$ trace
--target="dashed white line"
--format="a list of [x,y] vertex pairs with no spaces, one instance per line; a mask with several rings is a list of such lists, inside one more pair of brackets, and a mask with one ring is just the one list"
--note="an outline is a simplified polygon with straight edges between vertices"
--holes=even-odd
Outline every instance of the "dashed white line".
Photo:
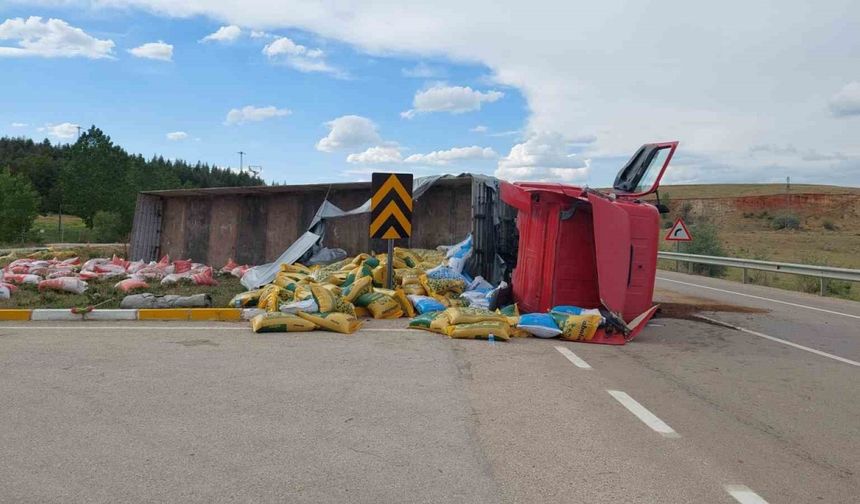
[[608,393],[650,428],[667,438],[679,438],[680,436],[677,432],[655,415],[626,393],[621,391],[613,390],[607,390]]
[[749,334],[780,343],[821,356],[851,365],[860,367],[860,362],[849,359],[825,352],[792,342],[738,326],[709,317],[701,315],[695,315],[693,316],[704,320]]
[[759,296],[718,288],[692,283],[670,279],[663,277],[656,277],[660,280],[699,288],[722,292],[745,297],[773,302],[817,311],[837,315],[858,319],[860,319],[860,316],[811,306]]
[[724,485],[724,489],[738,502],[742,504],[768,504],[767,502],[753,491],[744,485]]
[[592,369],[590,365],[566,347],[556,346],[555,349],[563,355],[572,363],[576,366],[583,369]]

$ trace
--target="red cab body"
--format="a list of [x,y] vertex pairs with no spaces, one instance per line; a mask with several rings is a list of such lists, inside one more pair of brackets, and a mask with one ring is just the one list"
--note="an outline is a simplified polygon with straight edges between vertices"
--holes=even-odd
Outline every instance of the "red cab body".
[[677,146],[677,141],[644,145],[621,171],[615,181],[615,192],[609,193],[554,183],[503,183],[501,189],[502,200],[518,209],[519,250],[512,280],[514,298],[522,312],[545,312],[557,305],[571,305],[587,308],[603,307],[622,317],[632,329],[628,337],[600,334],[592,341],[604,343],[622,343],[632,338],[653,312],[652,303],[656,271],[660,219],[658,209],[652,204],[642,201],[640,197],[656,190],[660,180]]

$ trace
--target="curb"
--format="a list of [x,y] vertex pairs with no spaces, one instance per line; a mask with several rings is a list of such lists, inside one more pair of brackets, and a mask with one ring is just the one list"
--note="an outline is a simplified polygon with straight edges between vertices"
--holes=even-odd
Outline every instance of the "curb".
[[236,308],[177,308],[172,309],[97,309],[84,314],[73,314],[70,309],[0,309],[0,322],[7,321],[119,321],[144,320],[181,321],[227,321],[234,322],[243,320],[243,315],[245,310]]

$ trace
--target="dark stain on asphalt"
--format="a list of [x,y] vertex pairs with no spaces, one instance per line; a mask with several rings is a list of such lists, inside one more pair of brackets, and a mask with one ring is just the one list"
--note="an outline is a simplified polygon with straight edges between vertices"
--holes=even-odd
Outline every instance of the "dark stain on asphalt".
[[203,346],[219,346],[219,344],[212,341],[208,339],[193,339],[189,340],[177,341],[172,342],[174,343],[188,347]]

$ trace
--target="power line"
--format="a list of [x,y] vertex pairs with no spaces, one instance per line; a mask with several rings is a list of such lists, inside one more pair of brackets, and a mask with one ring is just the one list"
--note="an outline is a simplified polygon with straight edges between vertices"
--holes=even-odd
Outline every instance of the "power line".
[[243,151],[238,151],[238,153],[240,156],[240,173],[244,172],[243,171],[244,166],[243,162],[244,156],[246,153]]

